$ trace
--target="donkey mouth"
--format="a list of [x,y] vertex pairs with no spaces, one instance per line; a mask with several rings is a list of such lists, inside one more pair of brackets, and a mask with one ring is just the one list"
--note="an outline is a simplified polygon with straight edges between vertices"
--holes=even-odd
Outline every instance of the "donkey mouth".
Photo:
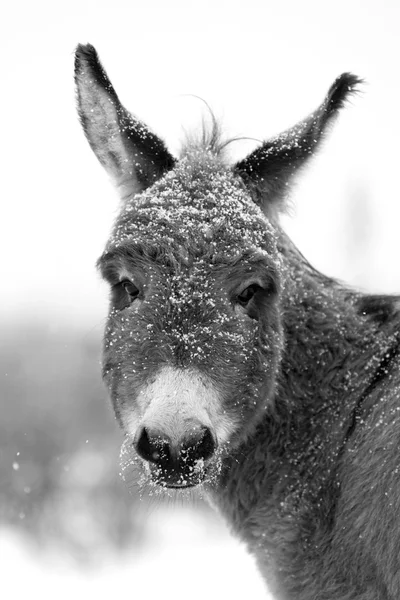
[[168,470],[160,468],[158,465],[150,464],[150,473],[152,482],[164,488],[175,489],[184,489],[196,487],[205,481],[206,477],[206,469],[203,465],[201,469],[196,470],[192,468],[183,470],[179,469],[170,469]]
[[162,486],[165,487],[169,489],[175,489],[180,490],[197,487],[198,483],[186,483],[184,484],[175,485],[173,484],[166,484]]

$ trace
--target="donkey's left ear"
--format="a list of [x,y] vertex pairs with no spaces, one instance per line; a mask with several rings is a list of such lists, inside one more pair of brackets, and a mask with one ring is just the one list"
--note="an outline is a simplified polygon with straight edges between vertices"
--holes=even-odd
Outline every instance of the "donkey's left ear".
[[288,186],[299,168],[304,166],[317,149],[323,139],[327,129],[351,94],[356,92],[362,80],[350,73],[344,73],[336,79],[320,107],[307,118],[278,136],[267,141],[246,158],[235,165],[234,170],[245,182],[251,189],[256,200],[267,214],[271,216],[282,210],[285,198],[288,192]]
[[94,152],[119,189],[121,196],[125,198],[148,187],[174,166],[175,160],[170,154],[162,141],[129,113],[121,104],[116,93],[101,64],[94,46],[88,45],[78,45],[75,55],[75,78],[77,90],[78,110],[81,122],[87,138]]

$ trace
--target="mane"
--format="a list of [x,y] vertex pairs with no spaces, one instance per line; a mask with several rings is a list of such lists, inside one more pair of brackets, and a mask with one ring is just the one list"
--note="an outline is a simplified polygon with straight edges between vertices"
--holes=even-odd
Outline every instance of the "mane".
[[201,98],[198,98],[205,104],[208,114],[208,120],[203,116],[199,130],[195,132],[185,132],[185,139],[182,145],[180,156],[182,158],[197,152],[210,153],[216,157],[224,159],[224,152],[227,146],[234,142],[250,138],[244,137],[225,137],[222,131],[221,125],[218,121],[213,111],[206,101]]

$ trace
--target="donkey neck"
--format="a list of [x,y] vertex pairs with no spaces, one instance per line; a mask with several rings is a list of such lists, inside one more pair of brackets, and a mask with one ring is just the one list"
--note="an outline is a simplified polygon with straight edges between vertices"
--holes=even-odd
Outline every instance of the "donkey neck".
[[[374,396],[378,376],[400,351],[400,312],[397,298],[381,297],[387,304],[389,319],[376,318],[379,311],[365,310],[369,299],[373,306],[373,298],[353,291],[313,269],[291,242],[282,234],[280,248],[285,279],[282,298],[282,317],[285,342],[275,396],[257,426],[254,435],[249,435],[240,447],[228,458],[214,497],[219,505],[253,548],[257,547],[259,532],[268,529],[271,549],[274,545],[275,521],[283,516],[289,528],[293,515],[312,510],[311,506],[325,506],[327,514],[334,504],[337,490],[335,479],[342,455],[353,427],[357,410],[368,396]],[[263,519],[263,528],[259,527],[259,518]],[[278,540],[274,553],[282,543]]]
[[[346,405],[351,409],[353,404],[368,388],[388,353],[392,353],[399,343],[400,314],[398,299],[394,297],[380,297],[381,305],[373,310],[366,309],[369,299],[377,298],[357,292],[320,273],[311,266],[287,237],[282,234],[282,246],[286,275],[283,296],[283,320],[286,340],[281,373],[281,390],[289,404],[300,405],[306,418],[313,412]],[[391,318],[377,318],[383,302]]]

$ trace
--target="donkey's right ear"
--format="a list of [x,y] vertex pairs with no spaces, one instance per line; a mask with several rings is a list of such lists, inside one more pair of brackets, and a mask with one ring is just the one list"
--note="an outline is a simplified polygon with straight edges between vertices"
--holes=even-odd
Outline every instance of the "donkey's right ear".
[[96,51],[92,45],[78,45],[75,55],[75,79],[77,90],[78,111],[85,134],[96,156],[107,171],[118,188],[122,197],[126,198],[147,188],[174,166],[175,160],[168,151],[164,143],[143,124],[132,116],[121,104],[116,93],[101,64]]

